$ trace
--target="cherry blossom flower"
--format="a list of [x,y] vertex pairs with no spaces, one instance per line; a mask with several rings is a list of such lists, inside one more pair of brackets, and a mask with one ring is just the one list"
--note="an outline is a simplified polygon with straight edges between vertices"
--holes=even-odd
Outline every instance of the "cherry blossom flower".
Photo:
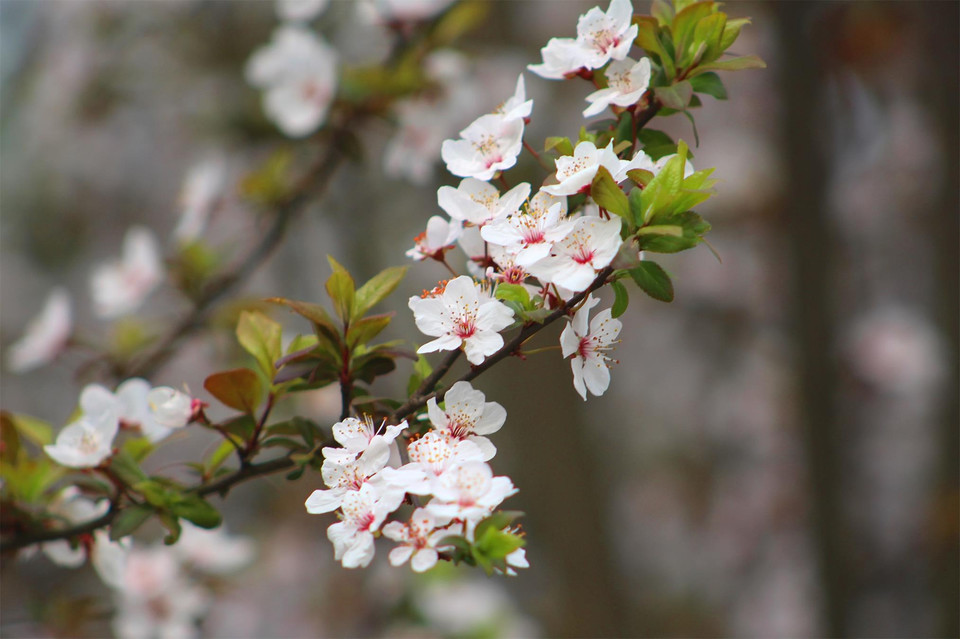
[[425,508],[419,508],[414,511],[408,523],[392,522],[385,524],[382,531],[384,536],[400,543],[389,554],[389,560],[392,566],[400,566],[409,559],[414,572],[424,572],[434,567],[439,559],[438,550],[439,542],[446,536],[460,534],[462,527],[458,525],[448,526],[450,519],[438,518]]
[[502,195],[493,185],[475,178],[466,178],[455,188],[448,186],[439,187],[437,194],[438,204],[452,219],[479,226],[504,218],[517,212],[529,195],[531,186],[527,183],[520,183]]
[[582,141],[575,147],[573,156],[560,156],[556,161],[558,184],[544,186],[542,190],[549,194],[557,196],[572,195],[589,188],[600,166],[605,167],[615,179],[617,174],[621,173],[622,162],[613,151],[612,142],[600,151],[591,141]]
[[523,285],[533,295],[540,289],[524,283],[530,275],[525,268],[517,263],[516,258],[523,246],[517,245],[507,247],[491,244],[488,253],[495,266],[489,266],[486,271],[485,277],[491,280],[510,284]]
[[397,508],[391,500],[385,501],[375,488],[367,482],[359,490],[347,493],[343,499],[341,521],[328,527],[328,537],[334,546],[335,559],[340,560],[345,568],[367,567],[374,556],[374,533],[378,530],[388,514]]
[[72,312],[70,298],[65,289],[57,288],[50,293],[40,314],[30,321],[23,336],[16,342],[9,346],[8,367],[12,372],[22,373],[42,366],[54,360],[59,353],[65,348],[72,332]]
[[498,431],[503,425],[506,419],[506,410],[497,402],[485,402],[485,395],[471,386],[469,382],[462,381],[454,384],[444,395],[445,405],[443,409],[439,407],[435,398],[430,398],[427,403],[429,418],[434,427],[441,433],[452,440],[467,440],[478,446],[483,454],[482,461],[487,461],[495,455],[497,448],[484,436]]
[[429,258],[442,260],[445,252],[454,246],[462,231],[462,225],[460,221],[451,222],[440,216],[433,216],[428,220],[426,231],[415,237],[415,246],[406,252],[406,256],[418,261]]
[[413,312],[418,329],[425,334],[437,338],[419,347],[417,352],[422,353],[463,348],[469,362],[475,365],[482,363],[486,357],[497,351],[503,344],[503,339],[499,332],[513,323],[513,310],[495,299],[482,299],[481,291],[472,279],[466,276],[461,276],[449,281],[441,293],[424,298],[411,297],[408,305]]
[[[554,243],[562,239],[572,231],[574,226],[574,220],[564,219],[565,204],[557,200],[551,207],[545,210],[535,207],[529,207],[527,212],[512,215],[504,219],[497,220],[481,229],[481,236],[488,242],[506,247],[517,247],[515,262],[522,267],[527,267],[548,255]],[[541,191],[537,196],[553,197]]]
[[175,429],[184,427],[190,420],[193,412],[191,397],[170,387],[152,388],[148,381],[138,378],[124,381],[117,389],[116,396],[121,405],[120,419],[129,426],[137,426],[148,440],[155,443],[164,439]]
[[342,448],[327,447],[324,451],[324,458],[339,464],[346,464],[352,462],[365,452],[371,445],[383,440],[389,447],[407,426],[406,420],[397,425],[390,425],[382,424],[379,429],[370,417],[364,415],[363,419],[349,417],[335,424],[332,428],[334,439],[341,444]]
[[246,76],[249,83],[264,90],[264,110],[269,118],[274,121],[283,133],[291,137],[302,137],[316,131],[324,121],[334,97],[336,82],[336,54],[332,48],[306,28],[296,24],[286,24],[276,29],[270,43],[257,50],[246,64]]
[[281,20],[296,22],[308,22],[316,17],[326,9],[330,0],[277,0],[276,7],[277,13]]
[[481,180],[490,180],[499,171],[508,169],[515,165],[522,146],[524,123],[522,119],[508,117],[501,114],[486,114],[476,120],[460,132],[460,140],[445,140],[441,147],[441,156],[449,172],[460,177],[471,177]]
[[[80,524],[92,521],[106,513],[109,508],[109,503],[106,499],[96,502],[83,495],[77,486],[66,486],[54,499],[47,510],[72,525]],[[95,556],[99,553],[97,546],[102,543],[112,544],[120,542],[110,542],[108,536],[94,538],[73,548],[68,540],[58,540],[47,542],[41,545],[42,551],[51,561],[60,566],[68,568],[77,568],[85,562],[87,555]]]
[[119,427],[120,404],[109,390],[99,385],[89,385],[81,392],[80,405],[83,413],[81,417],[61,430],[54,443],[44,446],[45,452],[59,464],[74,468],[91,468],[97,466],[112,454],[112,444]]
[[446,113],[445,104],[435,104],[425,99],[402,101],[393,108],[398,120],[397,132],[388,144],[384,152],[384,168],[386,173],[392,177],[402,177],[408,179],[415,184],[423,185],[427,183],[433,174],[434,164],[441,157],[439,152],[444,140],[455,132],[458,127],[449,123],[450,115]]
[[255,546],[248,537],[230,535],[223,526],[212,530],[200,528],[183,519],[181,537],[172,549],[180,560],[190,566],[205,573],[217,575],[232,573],[250,564],[255,557]]
[[495,109],[492,113],[502,115],[508,119],[522,119],[530,117],[533,105],[533,100],[526,100],[525,83],[522,73],[518,77],[515,89],[515,93],[502,104]]
[[398,508],[404,497],[404,491],[398,488],[391,482],[373,480],[376,475],[387,466],[390,458],[391,444],[385,437],[378,436],[371,439],[360,455],[342,448],[327,447],[322,450],[325,459],[321,469],[321,475],[329,490],[316,489],[305,502],[306,511],[311,514],[320,514],[333,511],[340,507],[351,492],[355,492],[372,483],[376,485],[378,498],[382,497],[385,503],[394,503],[392,510]]
[[437,14],[451,4],[455,0],[362,0],[363,4],[368,10],[370,15],[380,21],[387,22],[409,22],[426,20]]
[[541,48],[542,64],[526,66],[529,70],[546,79],[563,79],[578,72],[584,66],[585,60],[584,52],[575,39],[569,38],[552,38],[545,47]]
[[583,52],[583,66],[590,69],[598,69],[611,60],[622,60],[627,56],[638,33],[638,26],[631,24],[633,9],[631,0],[612,0],[606,13],[596,6],[579,18],[577,29],[577,44]]
[[621,244],[620,235],[621,221],[618,216],[608,220],[595,217],[581,217],[576,220],[573,231],[554,245],[549,256],[529,266],[531,273],[543,282],[553,283],[575,292],[583,291],[590,285],[599,271],[609,265],[617,253]]
[[174,239],[184,244],[198,240],[206,228],[208,218],[220,201],[226,178],[226,165],[223,157],[217,156],[204,159],[190,169],[185,179],[179,198],[181,210],[181,216],[173,232]]
[[648,58],[643,58],[638,62],[627,58],[611,63],[605,72],[609,87],[597,91],[587,96],[586,100],[592,104],[582,113],[586,118],[600,113],[612,104],[621,107],[627,107],[637,103],[648,88],[651,76],[650,62]]
[[118,261],[99,266],[94,271],[91,278],[91,285],[95,313],[102,318],[109,319],[130,313],[138,309],[163,278],[163,270],[158,243],[152,232],[148,228],[136,226],[129,229],[124,238],[122,258]]
[[440,476],[434,487],[434,497],[425,508],[436,517],[464,520],[468,524],[467,533],[472,536],[473,526],[491,513],[503,500],[517,492],[510,479],[504,476],[494,477],[490,466],[481,461],[463,463]]
[[405,490],[412,494],[425,495],[433,492],[436,480],[452,469],[470,461],[484,461],[485,454],[475,442],[464,439],[454,439],[442,431],[433,430],[408,445],[408,453],[410,462],[400,469],[407,472]]
[[610,377],[607,362],[612,360],[607,354],[616,342],[622,326],[620,321],[611,317],[611,309],[600,311],[588,324],[590,310],[600,302],[590,295],[561,333],[560,341],[563,357],[570,358],[574,381],[574,387],[585,401],[587,397],[587,391],[596,396],[602,395],[609,387]]

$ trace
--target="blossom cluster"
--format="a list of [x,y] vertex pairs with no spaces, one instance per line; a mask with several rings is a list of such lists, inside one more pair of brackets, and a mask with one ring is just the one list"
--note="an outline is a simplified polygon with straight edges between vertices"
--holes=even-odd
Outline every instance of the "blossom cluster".
[[[427,403],[430,429],[407,445],[408,463],[401,464],[397,440],[408,424],[376,426],[370,418],[348,418],[332,426],[334,438],[341,446],[323,448],[322,477],[328,489],[314,491],[304,503],[311,515],[337,511],[340,520],[329,527],[328,536],[334,546],[335,556],[347,568],[368,566],[375,554],[374,539],[379,533],[397,543],[388,556],[392,565],[400,565],[409,560],[414,571],[423,572],[435,566],[442,551],[452,548],[449,537],[460,536],[473,543],[477,524],[492,514],[505,499],[517,492],[509,477],[495,476],[488,463],[497,450],[486,436],[499,430],[506,420],[506,411],[497,402],[486,402],[484,394],[466,382],[456,382],[446,394],[442,408],[434,398]],[[415,508],[406,521],[386,519],[407,501],[426,504]],[[521,547],[506,556],[507,572],[528,565]]]
[[124,381],[114,393],[98,383],[85,386],[80,396],[81,415],[59,432],[55,442],[44,447],[46,453],[61,465],[73,468],[92,468],[98,466],[113,454],[113,441],[120,427],[136,428],[152,443],[163,440],[175,430],[183,427],[191,420],[196,408],[195,401],[187,394],[167,386],[153,388],[146,380],[135,378]]

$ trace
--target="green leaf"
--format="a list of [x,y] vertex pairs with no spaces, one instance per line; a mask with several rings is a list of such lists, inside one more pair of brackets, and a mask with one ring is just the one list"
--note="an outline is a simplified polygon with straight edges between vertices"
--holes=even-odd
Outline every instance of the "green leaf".
[[394,316],[393,312],[387,314],[364,317],[350,324],[347,333],[347,340],[348,346],[352,349],[358,345],[368,343],[388,326]]
[[324,308],[320,305],[277,297],[265,300],[271,303],[280,304],[288,307],[295,313],[311,322],[318,334],[324,337],[331,343],[336,345],[336,351],[340,350],[343,344],[339,328],[334,324],[333,320]]
[[210,478],[223,464],[238,447],[242,445],[242,441],[238,438],[235,444],[228,440],[222,441],[214,451],[208,456],[203,465],[203,475]]
[[671,30],[676,51],[680,53],[679,66],[685,67],[692,62],[693,52],[697,49],[698,39],[695,35],[696,29],[703,20],[709,18],[716,9],[715,4],[711,1],[693,3],[677,13],[672,21]]
[[393,357],[376,353],[373,353],[356,359],[351,367],[353,372],[354,378],[368,383],[372,383],[375,377],[381,376],[392,372],[396,367],[396,363]]
[[426,358],[422,354],[418,354],[417,360],[414,364],[412,373],[407,384],[407,395],[411,396],[423,382],[433,371],[432,367]]
[[720,60],[699,66],[690,73],[688,77],[692,78],[710,71],[732,71],[749,69],[766,68],[765,62],[756,55],[749,55],[747,56],[737,57],[724,60]]
[[[694,247],[702,241],[702,236],[710,231],[710,225],[699,215],[692,211],[686,211],[680,214],[664,218],[672,223],[668,225],[652,225],[638,231],[639,250],[663,253],[674,253]],[[677,226],[682,229],[682,233],[678,235],[676,231]]]
[[694,64],[716,60],[723,52],[721,45],[722,36],[727,18],[725,13],[718,12],[704,18],[697,23],[693,36],[693,42],[700,46],[700,54],[690,61]]
[[607,169],[601,166],[595,176],[591,188],[591,196],[598,205],[608,211],[630,221],[630,206],[627,197],[614,180]]
[[699,146],[699,136],[694,117],[689,111],[685,110],[681,112],[690,122],[692,127],[692,131],[694,135],[695,145]]
[[656,17],[660,24],[664,26],[668,26],[672,23],[674,16],[674,9],[664,0],[654,0],[651,7],[651,14]]
[[186,494],[178,497],[170,507],[170,511],[175,515],[205,529],[214,529],[222,523],[222,517],[217,510],[200,496],[193,494]]
[[611,286],[615,295],[615,300],[613,305],[611,314],[613,318],[620,317],[627,309],[629,301],[629,295],[626,288],[618,281],[612,281]]
[[333,302],[338,316],[345,325],[352,321],[354,317],[355,293],[355,283],[349,272],[332,257],[328,255],[327,258],[333,272],[326,282],[325,287],[328,295]]
[[221,425],[221,429],[227,433],[237,437],[241,441],[245,442],[250,440],[256,428],[256,421],[249,415],[245,414],[225,422]]
[[632,19],[632,23],[638,25],[638,34],[634,41],[635,44],[659,60],[664,57],[664,51],[660,44],[658,37],[660,29],[658,21],[654,18],[650,16],[638,16],[634,15]]
[[275,363],[282,355],[282,330],[281,325],[258,311],[245,311],[240,314],[236,333],[238,340],[242,347],[255,358],[266,379],[272,381],[276,372]]
[[177,517],[166,511],[158,511],[158,517],[162,525],[168,530],[168,534],[163,539],[165,545],[172,545],[177,542],[182,532],[182,528]]
[[693,91],[689,81],[684,81],[665,87],[655,87],[654,94],[664,107],[680,111],[686,108],[690,101]]
[[122,444],[122,449],[129,453],[137,463],[142,462],[156,448],[154,444],[149,441],[146,437],[138,437],[129,439]]
[[118,453],[111,458],[109,466],[111,473],[126,485],[133,486],[148,479],[147,475],[141,470],[137,462],[129,452],[121,449]]
[[289,148],[282,148],[275,152],[269,157],[261,168],[249,174],[241,181],[240,190],[243,196],[260,204],[269,206],[280,202],[286,198],[290,190],[289,170],[294,156]]
[[456,4],[447,11],[443,13],[431,30],[429,37],[433,49],[451,45],[464,34],[482,24],[490,10],[490,5],[484,2],[472,1],[464,1]]
[[530,298],[529,293],[523,285],[503,283],[497,286],[495,293],[496,299],[504,301],[513,301],[518,303],[522,309],[527,309],[532,308],[532,302]]
[[720,47],[721,51],[726,51],[737,39],[743,26],[745,26],[751,23],[750,18],[741,18],[732,20],[728,19],[724,27],[720,42]]
[[385,269],[366,282],[363,286],[356,290],[355,297],[355,315],[362,318],[371,308],[383,300],[395,290],[406,274],[407,266],[393,267]]
[[726,90],[719,76],[713,72],[709,72],[696,76],[689,81],[695,92],[709,95],[719,100],[726,100],[728,97]]
[[662,131],[644,128],[638,134],[638,139],[642,145],[644,152],[654,160],[658,160],[662,157],[676,153],[677,149],[677,145],[671,137]]
[[633,280],[642,290],[655,299],[666,302],[672,302],[674,298],[674,291],[672,283],[668,275],[657,263],[650,261],[642,261],[640,265],[628,271]]
[[574,148],[572,143],[568,137],[560,137],[555,136],[546,138],[545,143],[544,152],[548,152],[555,148],[560,156],[569,156],[574,154]]
[[617,143],[627,142],[628,144],[632,144],[633,138],[633,117],[629,111],[624,111],[620,116],[619,120],[616,125],[615,134],[615,139]]
[[109,537],[111,541],[116,541],[133,533],[156,512],[152,506],[145,504],[135,504],[119,511],[110,525],[109,530]]
[[50,444],[53,440],[51,424],[37,418],[23,414],[3,413],[12,420],[12,425],[20,436],[25,439],[40,447]]
[[246,368],[241,368],[212,374],[205,379],[203,385],[206,390],[223,404],[229,407],[251,415],[257,410],[263,395],[263,388],[260,379],[254,371]]

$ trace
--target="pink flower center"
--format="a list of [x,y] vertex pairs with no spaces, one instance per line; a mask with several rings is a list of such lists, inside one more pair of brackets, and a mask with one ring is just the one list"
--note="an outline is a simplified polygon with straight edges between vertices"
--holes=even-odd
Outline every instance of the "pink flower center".
[[465,339],[473,336],[476,332],[476,326],[473,318],[465,317],[455,320],[454,327],[454,334],[461,339]]
[[375,520],[374,513],[368,511],[360,516],[357,520],[357,526],[359,530],[369,530]]
[[579,264],[586,264],[591,262],[595,253],[592,249],[584,245],[579,245],[572,256],[573,260]]

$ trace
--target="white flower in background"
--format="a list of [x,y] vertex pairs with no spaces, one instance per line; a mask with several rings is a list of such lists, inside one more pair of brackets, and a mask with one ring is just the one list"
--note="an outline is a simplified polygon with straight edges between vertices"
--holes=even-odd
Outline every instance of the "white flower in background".
[[22,337],[16,342],[10,345],[7,360],[8,368],[13,372],[22,373],[42,366],[54,360],[59,353],[65,348],[72,332],[72,312],[70,298],[65,289],[57,288],[50,293],[40,314],[30,321]]
[[621,222],[619,216],[608,220],[595,217],[582,217],[577,219],[573,231],[554,245],[549,256],[530,266],[531,273],[543,282],[553,283],[575,292],[583,291],[592,283],[599,271],[608,266],[616,255],[621,244],[620,234]]
[[452,219],[479,226],[504,218],[517,212],[529,195],[531,187],[528,183],[520,183],[502,195],[493,185],[475,178],[465,178],[457,187],[445,186],[439,188],[437,194],[438,204]]
[[418,261],[429,258],[442,259],[446,250],[453,247],[462,231],[462,221],[450,221],[435,215],[428,220],[426,231],[418,235],[415,239],[415,247],[406,251],[406,256]]
[[193,166],[188,173],[181,190],[179,200],[182,213],[172,235],[178,242],[186,244],[198,240],[204,231],[210,215],[219,203],[226,179],[226,164],[223,157],[218,156],[205,159]]
[[541,48],[542,63],[537,65],[527,65],[529,70],[546,79],[563,79],[567,76],[576,73],[585,66],[587,56],[576,40],[569,38],[552,38],[545,47]]
[[403,177],[418,185],[425,185],[433,175],[434,165],[440,157],[440,149],[444,140],[456,131],[456,125],[449,124],[450,114],[446,113],[445,103],[434,104],[425,99],[413,99],[398,103],[394,110],[398,120],[397,131],[384,150],[384,170],[390,177]]
[[480,391],[473,388],[468,382],[461,381],[454,384],[444,395],[445,405],[443,409],[439,407],[435,398],[430,398],[427,403],[429,418],[434,427],[441,433],[452,440],[467,440],[478,446],[483,454],[482,461],[487,461],[495,455],[497,448],[484,436],[498,431],[503,425],[506,419],[506,410],[497,402],[485,402],[485,395]]
[[125,380],[117,389],[116,396],[121,405],[120,419],[130,426],[137,426],[148,440],[155,443],[164,439],[175,429],[184,427],[189,421],[192,415],[192,400],[189,395],[169,387],[152,388],[148,381],[138,378]]
[[620,321],[611,317],[611,309],[600,311],[589,323],[589,310],[600,302],[590,295],[561,334],[560,341],[563,357],[570,358],[574,381],[574,387],[585,401],[587,397],[587,391],[596,396],[601,396],[607,389],[611,380],[607,362],[611,360],[607,355],[617,341],[622,325]]
[[596,6],[579,18],[577,29],[577,44],[584,52],[584,67],[597,70],[611,60],[622,60],[627,56],[638,33],[638,26],[631,24],[633,9],[631,0],[612,0],[606,13]]
[[81,392],[80,403],[83,415],[60,431],[54,443],[44,446],[45,453],[61,465],[74,468],[89,468],[97,466],[112,454],[112,444],[119,427],[120,404],[111,392],[99,385],[89,385]]
[[113,631],[120,639],[188,639],[199,636],[197,624],[212,603],[208,591],[195,585],[183,575],[178,559],[173,548],[158,546],[153,548],[132,550],[128,555],[121,584],[116,586],[117,613],[113,621]]
[[[62,518],[71,525],[92,521],[103,515],[109,508],[108,500],[102,500],[98,503],[84,496],[76,486],[68,486],[62,490],[49,505],[48,511],[52,514]],[[76,568],[84,563],[87,555],[85,548],[82,544],[73,549],[68,540],[55,540],[41,545],[42,551],[51,561],[60,566],[71,568]]]
[[513,322],[513,310],[496,300],[481,295],[481,291],[472,279],[466,276],[460,276],[448,282],[442,293],[424,298],[411,297],[408,304],[414,315],[417,328],[426,335],[437,338],[419,347],[417,353],[424,353],[457,349],[462,346],[469,362],[477,366],[503,345],[503,337],[498,333]]
[[642,58],[638,63],[629,58],[611,63],[605,72],[609,87],[597,91],[587,96],[586,100],[592,104],[582,114],[587,117],[599,114],[611,105],[626,107],[636,104],[648,88],[651,76],[650,62],[648,58]]
[[426,507],[435,517],[442,518],[459,519],[467,522],[467,534],[472,535],[474,525],[490,514],[503,500],[517,492],[510,479],[504,476],[494,477],[491,469],[487,463],[477,461],[465,463],[454,468],[440,476],[434,486],[434,497]]
[[486,241],[500,246],[517,248],[515,263],[522,267],[527,267],[549,255],[552,245],[561,240],[573,230],[575,221],[563,218],[565,206],[558,202],[545,211],[531,207],[527,213],[516,214],[489,224],[481,229],[481,235]]
[[582,141],[575,147],[573,156],[562,156],[556,159],[556,177],[559,183],[542,187],[542,191],[555,196],[563,196],[572,195],[589,188],[600,166],[605,167],[615,179],[617,174],[621,172],[622,162],[613,151],[612,142],[601,150],[589,141]]
[[330,0],[277,0],[276,9],[279,18],[284,21],[303,22],[307,22],[315,18],[327,8]]
[[498,114],[488,114],[480,117],[460,132],[460,140],[445,140],[441,147],[441,156],[449,172],[460,177],[471,177],[481,180],[490,180],[497,172],[508,169],[515,165],[522,146],[524,124],[522,119],[508,117]]
[[460,534],[463,528],[458,525],[449,527],[450,520],[436,517],[425,508],[418,508],[412,514],[408,523],[394,521],[385,525],[382,532],[384,536],[400,543],[389,554],[389,560],[392,566],[400,566],[409,559],[414,572],[424,572],[434,567],[439,559],[438,550],[439,541],[448,536]]
[[426,20],[441,12],[454,2],[454,0],[360,0],[361,6],[365,8],[368,19],[380,22],[409,22]]
[[515,89],[515,93],[492,112],[498,114],[510,119],[522,119],[530,117],[533,105],[533,100],[526,100],[525,83],[522,73],[518,77]]
[[256,551],[253,541],[247,537],[230,535],[223,526],[213,530],[203,529],[182,519],[181,523],[182,529],[181,537],[172,549],[180,560],[190,566],[205,573],[217,575],[232,573],[245,567],[253,561]]
[[374,556],[374,533],[378,530],[385,519],[397,506],[390,500],[384,501],[376,489],[371,484],[365,484],[357,491],[351,491],[343,497],[341,521],[328,527],[328,537],[334,546],[336,560],[340,560],[345,568],[367,567]]
[[153,233],[147,228],[138,226],[128,229],[124,240],[121,260],[96,267],[91,277],[91,287],[95,313],[101,318],[110,319],[130,313],[138,309],[163,278],[163,267],[160,256],[159,246]]
[[301,25],[288,24],[279,27],[275,30],[270,43],[258,49],[248,61],[245,71],[248,82],[264,91],[264,109],[268,117],[276,123],[283,133],[291,137],[301,137],[316,131],[323,123],[334,97],[336,85],[336,52],[312,32]]

